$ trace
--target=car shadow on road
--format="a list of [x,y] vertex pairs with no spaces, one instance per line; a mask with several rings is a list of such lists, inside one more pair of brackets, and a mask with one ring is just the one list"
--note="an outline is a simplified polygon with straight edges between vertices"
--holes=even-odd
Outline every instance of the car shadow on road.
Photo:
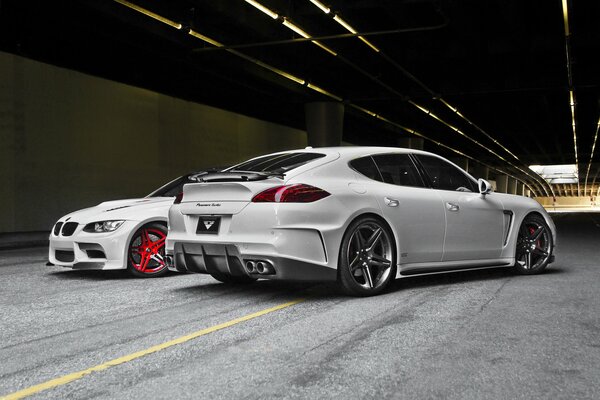
[[520,275],[515,273],[509,268],[498,268],[479,270],[465,271],[417,276],[409,276],[397,279],[391,284],[387,291],[392,292],[410,288],[435,287],[435,286],[448,285],[480,281],[498,280],[512,277],[526,279],[541,276],[566,273],[567,271],[560,267],[552,267],[545,270],[540,275]]
[[[145,278],[139,278],[135,277],[125,270],[87,270],[65,269],[67,270],[49,272],[48,275],[61,279],[68,280],[91,280],[95,281],[112,280],[142,280]],[[177,276],[177,274],[168,274],[165,276],[151,279],[168,279]]]
[[[312,299],[329,299],[354,298],[345,294],[336,282],[303,282],[268,280],[261,280],[248,284],[227,284],[212,280],[208,282],[196,283],[190,286],[171,289],[175,292],[192,294],[210,291],[235,294],[243,293],[248,296],[268,294],[295,295],[302,297],[308,297]],[[486,281],[504,279],[511,277],[526,279],[530,276],[517,275],[507,268],[497,268],[482,270],[457,272],[451,273],[410,277],[395,280],[384,293],[400,292],[406,289],[441,286],[480,281]],[[544,271],[540,276],[566,273],[565,269],[558,267],[553,267]]]

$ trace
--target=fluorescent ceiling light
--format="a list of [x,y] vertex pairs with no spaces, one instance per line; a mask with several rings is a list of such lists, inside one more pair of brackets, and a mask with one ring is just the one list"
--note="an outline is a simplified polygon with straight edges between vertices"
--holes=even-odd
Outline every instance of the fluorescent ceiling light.
[[329,14],[331,10],[326,6],[322,3],[317,0],[310,0],[311,2],[312,3],[320,9],[326,14]]
[[380,53],[380,49],[379,49],[369,41],[362,36],[358,36],[358,38],[366,44],[376,52]]
[[567,1],[569,0],[562,0],[563,17],[564,21],[564,25],[565,35],[568,36],[569,36],[570,33],[568,17],[568,6]]
[[346,22],[340,17],[337,15],[335,15],[333,19],[341,25],[350,32],[354,34],[355,34],[358,32],[353,28]]
[[333,50],[320,42],[315,40],[312,40],[311,42],[329,53],[334,56],[337,56],[337,53]]
[[173,21],[169,19],[163,17],[144,8],[136,5],[128,1],[124,0],[115,0],[116,2],[121,4],[132,9],[152,18],[158,21],[177,29],[182,29],[182,24]]
[[190,29],[189,33],[190,35],[210,44],[216,47],[223,47],[224,45],[210,38],[195,31]]
[[286,18],[284,18],[283,23],[283,25],[287,27],[291,30],[303,37],[306,38],[310,38],[311,36],[303,30],[294,24]]
[[269,9],[258,2],[254,0],[244,0],[248,3],[269,16],[274,19],[276,19],[280,16],[278,14]]
[[332,98],[338,101],[340,101],[343,99],[317,86],[310,83],[306,86],[309,88],[320,93]]

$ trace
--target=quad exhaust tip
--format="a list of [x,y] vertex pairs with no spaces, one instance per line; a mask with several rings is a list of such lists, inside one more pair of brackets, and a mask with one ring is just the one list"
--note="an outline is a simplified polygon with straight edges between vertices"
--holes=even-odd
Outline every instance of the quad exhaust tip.
[[270,275],[275,274],[275,270],[273,266],[269,261],[260,260],[254,261],[250,260],[245,262],[246,271],[251,274],[256,273],[263,275]]
[[248,273],[253,273],[257,272],[256,269],[256,263],[253,261],[247,261],[245,265],[246,269]]

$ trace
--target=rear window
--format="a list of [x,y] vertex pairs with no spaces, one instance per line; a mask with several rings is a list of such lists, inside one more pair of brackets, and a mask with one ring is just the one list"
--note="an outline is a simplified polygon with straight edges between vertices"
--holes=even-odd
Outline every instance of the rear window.
[[371,156],[367,156],[350,161],[349,165],[355,170],[368,178],[378,181],[382,181],[381,175]]
[[293,153],[285,153],[260,157],[237,165],[231,168],[229,171],[263,172],[271,172],[284,173],[308,163],[314,160],[325,157],[325,154],[317,153],[301,153],[295,152]]

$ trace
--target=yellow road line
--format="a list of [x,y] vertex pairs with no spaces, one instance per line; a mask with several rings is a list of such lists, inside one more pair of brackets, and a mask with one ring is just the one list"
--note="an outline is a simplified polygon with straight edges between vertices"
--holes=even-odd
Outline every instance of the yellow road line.
[[94,372],[102,371],[114,366],[126,363],[173,346],[187,342],[191,340],[235,325],[276,311],[289,307],[304,301],[304,299],[299,299],[285,303],[244,316],[207,328],[192,333],[151,347],[134,353],[117,358],[81,371],[76,372],[35,385],[0,397],[0,400],[12,400],[21,399],[51,388],[61,386],[82,378]]

